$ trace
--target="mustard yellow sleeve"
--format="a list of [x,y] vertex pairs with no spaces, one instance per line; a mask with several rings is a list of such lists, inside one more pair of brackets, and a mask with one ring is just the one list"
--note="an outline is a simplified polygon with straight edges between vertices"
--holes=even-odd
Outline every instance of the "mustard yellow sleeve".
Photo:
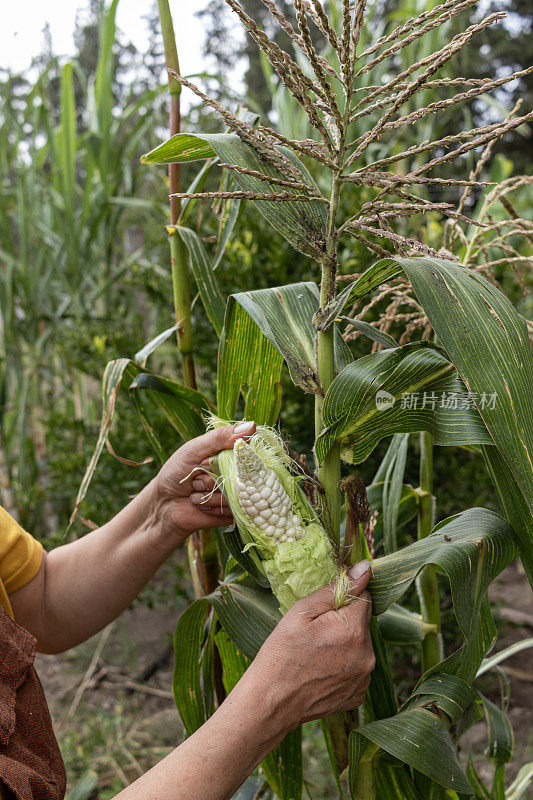
[[7,594],[11,594],[24,586],[38,573],[41,564],[43,549],[42,545],[28,533],[0,506],[0,582],[3,586]]

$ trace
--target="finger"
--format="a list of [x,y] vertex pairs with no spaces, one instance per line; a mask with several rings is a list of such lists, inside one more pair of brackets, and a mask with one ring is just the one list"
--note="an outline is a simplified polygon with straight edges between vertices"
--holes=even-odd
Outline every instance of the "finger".
[[232,525],[234,522],[233,517],[229,514],[215,513],[214,510],[201,515],[202,518],[200,524],[203,527],[219,527]]
[[[310,619],[314,619],[319,616],[334,610],[335,592],[335,584],[333,583],[315,592],[297,603],[296,605],[301,608],[302,613],[306,613]],[[350,597],[359,597],[366,587],[371,577],[371,570],[370,563],[366,560],[362,560],[352,567],[348,573],[348,577],[350,581]],[[365,602],[365,618],[367,613],[366,606],[371,604]],[[357,611],[357,616],[362,612]],[[355,605],[363,605],[363,603],[359,603]],[[349,609],[350,605],[344,608]]]
[[203,492],[210,491],[214,488],[215,484],[214,480],[210,476],[206,475],[205,476],[197,477],[192,480],[192,487],[195,491],[199,492]]
[[234,425],[225,425],[210,431],[205,434],[194,439],[182,446],[181,451],[182,457],[191,462],[197,464],[215,455],[222,450],[232,448],[236,440],[240,438],[249,438],[255,431],[255,424],[252,420],[247,422],[241,422]]
[[292,607],[291,612],[304,615],[307,619],[312,620],[334,609],[335,588],[335,584],[331,584],[314,592],[310,595],[300,600]]
[[227,502],[223,497],[220,492],[214,492],[213,494],[209,494],[198,492],[194,492],[189,496],[189,500],[193,505],[198,506],[203,509],[208,508],[217,508],[224,507],[228,508]]
[[357,563],[349,570],[347,574],[350,581],[350,588],[349,592],[351,597],[360,596],[367,586],[372,575],[370,562],[364,559]]

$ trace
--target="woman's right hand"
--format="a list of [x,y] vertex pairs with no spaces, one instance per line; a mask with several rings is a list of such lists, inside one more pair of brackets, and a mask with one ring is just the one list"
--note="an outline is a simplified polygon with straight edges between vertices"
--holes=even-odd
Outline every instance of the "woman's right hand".
[[263,645],[246,675],[269,704],[280,725],[287,731],[306,721],[357,708],[363,702],[375,661],[369,629],[372,605],[369,593],[365,589],[371,577],[370,563],[362,560],[350,570],[352,602],[338,611],[333,610],[334,587],[328,586],[299,601],[289,610]]
[[227,800],[288,732],[303,722],[357,707],[362,703],[374,664],[374,659],[368,625],[371,612],[370,596],[364,590],[370,578],[369,562],[361,562],[351,569],[351,593],[354,601],[337,612],[333,610],[333,586],[326,587],[295,604],[283,618],[261,648],[255,660],[215,713],[194,733],[157,765],[122,792],[115,800],[156,800],[163,797],[173,800]]

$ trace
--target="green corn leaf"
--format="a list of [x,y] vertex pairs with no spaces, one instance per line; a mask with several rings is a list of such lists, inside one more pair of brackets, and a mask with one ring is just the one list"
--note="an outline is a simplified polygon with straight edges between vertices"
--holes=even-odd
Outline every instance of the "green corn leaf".
[[[212,265],[212,271],[216,270],[222,259],[236,222],[239,213],[241,200],[227,200],[223,201],[220,217],[216,250]],[[222,184],[223,191],[232,191],[235,185],[233,180],[226,171]]]
[[234,298],[230,296],[227,306],[223,332],[220,341],[218,359],[218,404],[219,414],[225,419],[235,419],[240,395],[243,392],[245,403],[244,416],[249,419],[253,419],[259,424],[274,425],[279,413],[281,402],[281,389],[280,380],[283,358],[263,334],[260,329]]
[[377,484],[383,482],[388,468],[392,460],[396,458],[397,451],[401,447],[404,438],[408,437],[408,434],[400,433],[393,435],[388,448],[372,481],[372,484]]
[[422,567],[429,563],[439,565],[450,578],[455,610],[460,627],[465,633],[469,631],[472,617],[479,606],[485,590],[490,583],[516,556],[516,546],[512,529],[498,514],[483,508],[474,508],[463,512],[442,524],[427,537],[397,551],[372,561],[372,578],[369,585],[373,600],[373,612],[378,615],[399,599],[411,584]]
[[135,375],[135,369],[130,359],[123,358],[108,363],[104,372],[102,384],[103,412],[97,441],[92,455],[79,488],[73,510],[69,520],[67,533],[73,523],[87,491],[100,457],[106,444],[113,419],[119,389],[124,376],[131,381]]
[[367,322],[343,316],[340,319],[344,321],[371,340],[379,344],[385,348],[394,348],[399,346],[395,339],[390,335],[379,330]]
[[259,797],[261,792],[265,785],[265,781],[263,777],[259,776],[250,776],[232,797],[231,800],[255,800]]
[[205,432],[205,423],[202,415],[213,410],[212,406],[203,394],[170,379],[144,372],[136,377],[130,385],[130,393],[135,395],[142,391],[149,392],[152,400],[163,412],[171,424],[185,441],[200,435]]
[[[316,374],[315,339],[316,332],[312,319],[319,306],[319,291],[317,285],[311,282],[302,283],[236,294],[231,297],[246,311],[270,342],[283,357],[288,365],[293,382],[309,392],[316,392],[319,387],[318,378]],[[349,349],[337,331],[335,346],[336,371],[342,370],[352,359]]]
[[252,661],[245,657],[235,646],[224,630],[219,630],[214,638],[221,658],[223,670],[222,677],[225,690],[228,695],[231,692],[241,678]]
[[175,657],[173,681],[173,691],[177,707],[188,735],[194,733],[208,718],[209,704],[204,696],[201,677],[201,667],[206,643],[209,637],[208,628],[210,621],[207,617],[209,602],[203,598],[194,602],[179,618],[174,637],[174,647]]
[[531,423],[531,386],[533,382],[533,360],[525,322],[506,297],[478,273],[457,263],[437,258],[419,257],[384,259],[375,264],[341,294],[322,315],[320,323],[326,326],[339,316],[346,305],[402,271],[406,274],[437,335],[477,405],[480,414],[501,457],[485,454],[506,516],[515,529],[520,541],[522,559],[531,584],[533,585],[533,427]]
[[483,661],[477,673],[477,677],[479,677],[491,669],[495,667],[500,663],[508,658],[525,649],[533,647],[533,637],[530,637],[517,642],[493,655]]
[[505,796],[507,800],[519,800],[524,794],[533,780],[533,761],[521,767],[515,779],[508,788]]
[[154,427],[150,421],[150,411],[148,410],[144,401],[146,396],[141,392],[137,392],[131,389],[134,381],[131,382],[129,393],[133,404],[142,423],[145,434],[155,453],[160,465],[163,465],[167,459],[168,455],[162,445]]
[[220,337],[224,323],[225,307],[225,302],[222,296],[211,264],[206,252],[202,241],[196,232],[182,226],[177,226],[174,230],[179,234],[187,249],[189,257],[189,263],[194,276],[199,293],[207,315],[215,330],[216,334]]
[[451,722],[455,722],[463,716],[475,700],[476,692],[469,684],[456,676],[444,673],[436,673],[426,679],[422,679],[413,691],[404,708],[437,706],[449,716]]
[[93,796],[98,784],[98,774],[92,769],[86,772],[74,785],[70,791],[66,796],[65,800],[89,800]]
[[234,528],[223,533],[223,541],[226,546],[238,565],[263,587],[268,587],[269,583],[264,574],[261,561],[255,552],[254,548],[245,550],[243,546],[243,539],[236,526]]
[[425,430],[431,433],[436,443],[443,445],[472,444],[491,444],[492,440],[453,365],[439,348],[427,342],[414,342],[404,346],[367,355],[349,364],[333,381],[326,395],[323,408],[323,418],[326,428],[316,441],[315,451],[321,463],[335,442],[341,442],[341,457],[350,463],[358,463],[364,460],[382,438],[393,433]]
[[336,319],[340,317],[343,310],[358,300],[363,298],[382,284],[397,276],[401,272],[401,268],[395,259],[383,259],[367,269],[354,283],[350,284],[317,314],[316,321],[318,330],[326,330]]
[[398,449],[394,460],[387,470],[383,485],[382,502],[383,541],[385,553],[391,552],[397,549],[397,526],[399,514],[399,505],[402,494],[404,476],[407,458],[408,436],[405,436]]
[[[464,268],[453,262],[421,258],[417,259],[398,259],[400,266],[404,269],[436,332],[472,395],[476,399],[480,413],[498,449],[502,454],[521,489],[533,512],[533,427],[531,423],[531,388],[533,381],[533,361],[525,321],[503,294],[478,273]],[[480,402],[484,394],[497,396],[495,405]]]
[[[201,191],[204,184],[207,179],[212,168],[216,164],[216,159],[211,159],[204,164],[186,190],[186,194],[193,194]],[[180,225],[182,225],[190,214],[197,200],[193,198],[183,198],[181,205],[181,212],[179,220]]]
[[512,757],[514,748],[514,735],[512,727],[506,714],[486,697],[482,696],[482,701],[486,717],[488,728],[488,735],[489,741],[487,755],[493,759],[497,768],[510,761]]
[[430,623],[425,622],[420,614],[411,611],[398,604],[394,604],[377,617],[380,631],[385,641],[397,644],[413,644],[420,643],[429,632],[437,632],[437,626]]
[[469,756],[465,772],[468,779],[475,791],[476,800],[491,800],[490,793],[484,784],[478,772],[475,767],[472,757]]
[[348,778],[351,797],[355,800],[360,796],[359,788],[357,785],[357,774],[366,753],[367,755],[365,761],[371,761],[376,749],[364,737],[359,735],[356,731],[352,731],[349,737],[349,773]]
[[515,531],[520,544],[520,555],[526,571],[531,586],[533,587],[533,515],[519,486],[509,469],[506,461],[496,447],[483,447],[483,454],[496,491],[497,498],[504,515]]
[[210,595],[208,599],[215,609],[218,617],[224,629],[234,643],[243,654],[249,658],[254,659],[265,640],[272,631],[281,618],[277,601],[271,591],[245,580],[231,584],[221,583],[217,590]]
[[392,716],[398,712],[398,705],[392,676],[383,635],[375,617],[371,617],[370,630],[376,662],[375,667],[371,675],[371,680],[364,706],[365,721],[368,722]]
[[[142,157],[144,163],[163,164],[201,160],[218,156],[221,161],[239,166],[279,179],[286,177],[235,134],[178,134]],[[323,258],[327,216],[324,203],[311,199],[304,201],[274,201],[262,200],[254,201],[259,211],[276,230],[299,251],[315,258]],[[250,175],[234,172],[233,178],[243,191],[250,191],[263,194],[281,194],[286,188]],[[309,173],[297,157],[285,147],[276,148],[291,161],[302,174],[302,181],[316,192],[316,187]]]
[[64,212],[67,218],[72,220],[74,211],[76,180],[76,108],[74,92],[73,71],[72,64],[68,63],[63,66],[61,77],[61,105],[60,128],[58,146],[59,164],[61,171],[61,186],[64,203]]
[[391,717],[366,724],[355,732],[356,736],[364,737],[395,757],[409,765],[440,785],[464,794],[472,794],[473,790],[458,762],[454,743],[447,729],[436,715],[424,709],[410,709]]
[[455,616],[465,639],[465,644],[433,670],[453,674],[468,683],[473,681],[482,660],[493,643],[496,634],[485,592],[491,582],[517,555],[517,548],[512,530],[506,521],[488,509],[470,509],[442,524],[429,536],[402,549],[372,562],[372,579],[368,587],[373,599],[373,614],[380,614],[401,597],[423,567],[429,564],[437,565],[449,576]]
[[[413,781],[411,773],[408,767],[404,764],[391,765],[386,763],[382,763],[381,759],[377,759],[374,768],[374,775],[376,791],[376,799],[383,800],[429,800],[429,797],[423,797],[417,790]],[[357,797],[352,800],[358,800]]]

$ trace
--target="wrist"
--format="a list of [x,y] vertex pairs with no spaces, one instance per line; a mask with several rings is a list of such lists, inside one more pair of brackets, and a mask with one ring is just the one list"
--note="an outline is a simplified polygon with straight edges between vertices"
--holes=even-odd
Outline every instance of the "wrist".
[[174,518],[175,508],[175,502],[169,498],[165,492],[157,475],[143,490],[140,494],[145,494],[145,503],[146,511],[145,528],[147,534],[156,546],[163,546],[169,553],[182,544],[188,534],[177,525]]
[[266,734],[277,740],[273,746],[283,739],[285,735],[298,726],[300,721],[293,707],[293,692],[289,688],[287,682],[278,674],[263,663],[260,654],[247,671],[236,688],[240,688],[245,696],[254,704],[254,716],[256,712],[263,723]]

